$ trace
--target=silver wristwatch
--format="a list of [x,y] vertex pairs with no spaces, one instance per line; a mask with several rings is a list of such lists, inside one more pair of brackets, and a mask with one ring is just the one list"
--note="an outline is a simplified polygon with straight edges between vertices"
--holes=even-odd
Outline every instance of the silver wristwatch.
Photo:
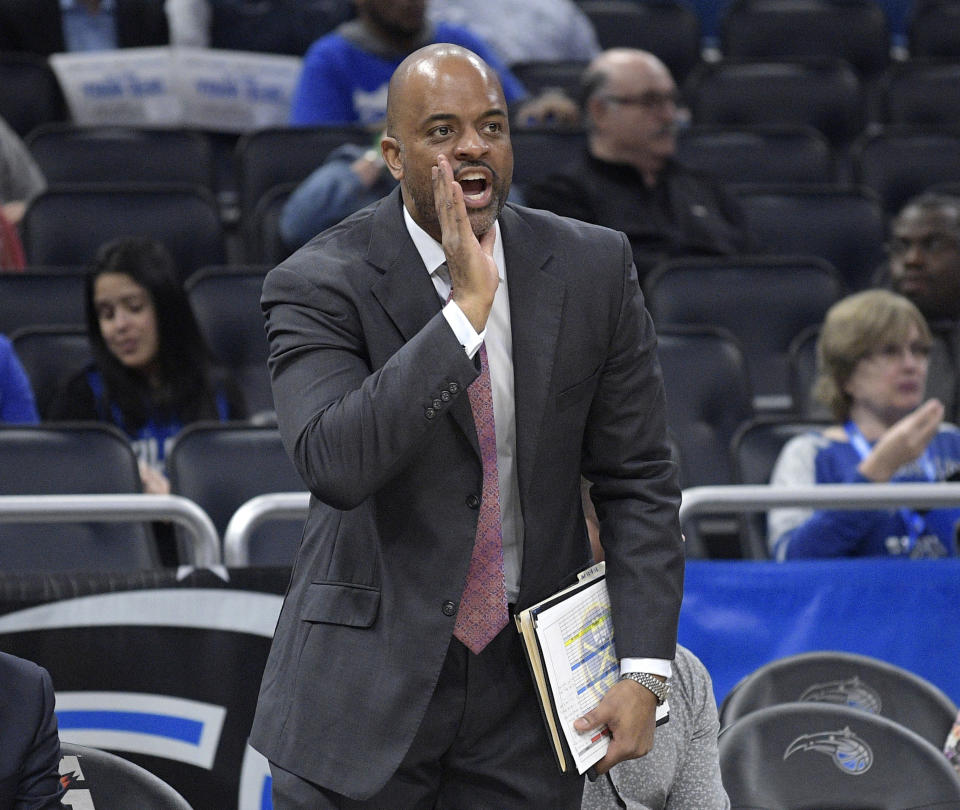
[[652,692],[656,696],[658,706],[663,704],[668,698],[670,689],[669,684],[648,673],[638,672],[629,672],[622,675],[621,679],[628,678],[637,682]]

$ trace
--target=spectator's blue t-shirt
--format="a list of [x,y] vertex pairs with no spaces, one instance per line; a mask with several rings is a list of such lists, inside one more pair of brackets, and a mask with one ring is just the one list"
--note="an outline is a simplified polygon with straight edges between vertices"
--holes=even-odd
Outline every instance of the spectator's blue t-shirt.
[[[407,54],[376,52],[370,49],[373,43],[357,21],[350,21],[313,43],[305,55],[302,69],[293,97],[290,120],[293,125],[347,124],[378,125],[385,120],[388,83],[393,73]],[[523,86],[486,44],[466,29],[458,26],[440,23],[417,46],[445,42],[464,46],[484,59],[498,73],[507,103],[525,98],[527,94]]]
[[4,423],[24,423],[31,424],[39,422],[34,396],[28,376],[13,349],[11,342],[6,336],[0,335],[0,420]]
[[[777,560],[819,557],[881,556],[920,558],[932,558],[957,555],[957,533],[960,522],[960,508],[938,508],[917,512],[922,522],[917,530],[910,529],[914,511],[888,508],[849,510],[815,510],[799,507],[771,509],[768,519],[770,554]],[[812,432],[792,438],[783,448],[771,476],[771,485],[784,487],[829,483],[846,484],[861,483],[868,487],[871,483],[858,471],[862,458],[850,441],[837,435]],[[932,472],[925,471],[920,461],[911,462],[897,471],[891,482],[919,482],[952,479],[960,470],[960,429],[945,422],[931,441],[926,454]]]

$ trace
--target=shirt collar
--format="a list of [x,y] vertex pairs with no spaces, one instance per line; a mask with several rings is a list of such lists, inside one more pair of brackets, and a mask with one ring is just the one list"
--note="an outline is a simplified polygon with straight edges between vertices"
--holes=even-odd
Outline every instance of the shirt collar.
[[[404,221],[408,232],[430,276],[434,276],[437,270],[446,260],[442,245],[431,236],[416,223],[404,204],[403,209]],[[502,283],[505,278],[505,259],[499,223],[497,220],[494,224],[496,235],[493,257],[498,270],[499,279]]]

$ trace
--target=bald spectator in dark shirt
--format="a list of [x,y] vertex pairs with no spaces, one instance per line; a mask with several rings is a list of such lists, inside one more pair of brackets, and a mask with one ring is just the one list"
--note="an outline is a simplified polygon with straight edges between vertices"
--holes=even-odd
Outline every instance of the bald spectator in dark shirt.
[[654,55],[637,49],[608,49],[590,63],[583,77],[584,116],[588,130],[588,151],[572,166],[559,166],[556,172],[524,188],[525,201],[531,206],[620,230],[629,237],[640,279],[662,259],[688,255],[729,255],[748,251],[749,243],[740,206],[714,177],[684,167],[675,160],[676,134],[681,118],[676,84],[667,67]]

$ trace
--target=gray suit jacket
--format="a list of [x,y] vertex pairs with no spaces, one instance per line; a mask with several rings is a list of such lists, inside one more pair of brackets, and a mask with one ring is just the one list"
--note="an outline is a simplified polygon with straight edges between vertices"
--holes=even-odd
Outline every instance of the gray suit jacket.
[[[405,227],[399,190],[317,237],[267,275],[262,298],[271,350],[269,361],[281,435],[312,495],[309,516],[263,679],[251,743],[280,767],[353,798],[368,797],[385,784],[408,749],[438,678],[451,636],[475,536],[482,469],[466,388],[478,375],[440,311],[442,305]],[[548,596],[564,578],[588,563],[590,554],[578,492],[581,470],[594,484],[620,656],[673,657],[682,584],[683,554],[677,519],[679,490],[666,439],[664,397],[651,322],[642,303],[629,245],[622,234],[509,204],[500,216],[509,284],[514,364],[518,478],[525,536],[519,607]]]
[[54,707],[55,701],[53,687],[49,672],[33,662],[0,651],[0,808],[47,810],[62,809],[60,798],[63,792],[59,779],[60,745]]

